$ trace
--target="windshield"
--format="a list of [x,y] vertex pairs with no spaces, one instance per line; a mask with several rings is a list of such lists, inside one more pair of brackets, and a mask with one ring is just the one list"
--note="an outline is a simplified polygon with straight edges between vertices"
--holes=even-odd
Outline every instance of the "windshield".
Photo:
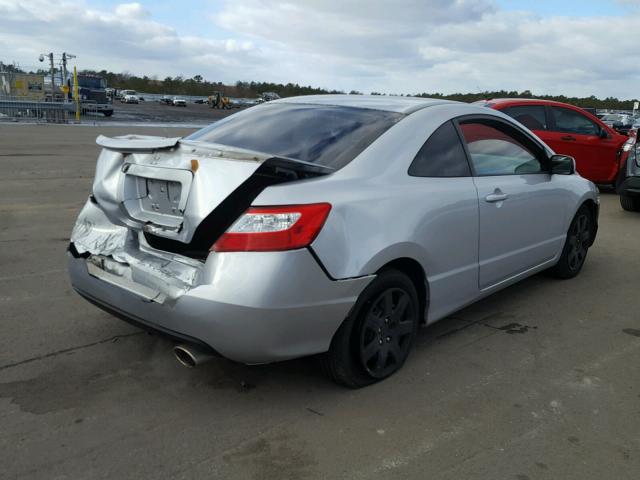
[[78,86],[81,87],[93,89],[103,89],[106,87],[106,83],[104,79],[100,77],[91,77],[78,75]]
[[606,121],[621,121],[621,117],[619,115],[615,114],[610,114],[603,116],[601,120]]
[[226,145],[304,161],[338,169],[349,163],[383,133],[405,116],[399,113],[369,109],[334,106],[278,103],[254,107],[221,120],[206,128],[192,134],[187,139]]

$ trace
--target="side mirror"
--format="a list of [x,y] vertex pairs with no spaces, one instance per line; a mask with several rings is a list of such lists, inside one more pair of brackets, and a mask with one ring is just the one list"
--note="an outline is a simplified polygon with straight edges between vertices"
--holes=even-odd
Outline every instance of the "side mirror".
[[576,169],[575,160],[573,157],[565,155],[560,155],[556,154],[556,155],[551,156],[550,160],[551,168],[551,174],[564,175],[572,175],[576,173]]
[[601,128],[599,134],[599,138],[603,139],[607,139],[608,138],[608,134],[605,130]]

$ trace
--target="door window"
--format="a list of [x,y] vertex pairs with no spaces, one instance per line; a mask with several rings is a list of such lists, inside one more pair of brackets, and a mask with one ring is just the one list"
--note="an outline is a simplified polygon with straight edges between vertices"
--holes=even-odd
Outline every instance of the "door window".
[[516,175],[543,173],[544,168],[534,152],[534,149],[527,146],[516,138],[518,135],[508,127],[497,122],[468,121],[459,124],[468,149],[472,165],[477,176]]
[[584,135],[588,135],[595,136],[600,134],[600,127],[585,116],[575,111],[566,108],[558,107],[552,107],[552,114],[556,131]]
[[409,169],[409,175],[423,177],[465,177],[470,176],[470,169],[463,146],[453,123],[450,120],[438,128],[429,138],[420,150],[413,161]]
[[531,130],[547,130],[547,124],[545,112],[545,107],[541,105],[528,105],[526,106],[519,106],[509,107],[503,110],[503,113],[507,114]]

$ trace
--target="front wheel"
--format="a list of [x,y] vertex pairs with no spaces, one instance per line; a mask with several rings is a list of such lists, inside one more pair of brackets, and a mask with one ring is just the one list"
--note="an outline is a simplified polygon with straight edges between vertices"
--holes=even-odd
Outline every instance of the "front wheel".
[[589,209],[583,205],[578,211],[572,221],[568,231],[564,247],[559,260],[557,264],[549,270],[549,273],[557,278],[566,279],[572,278],[579,274],[586,259],[588,249],[591,245],[594,228],[592,215]]
[[418,329],[420,316],[418,299],[416,289],[411,280],[402,272],[395,270],[387,270],[380,273],[361,294],[350,314],[335,334],[329,350],[323,357],[323,364],[330,377],[339,384],[352,388],[358,388],[374,383],[390,376],[401,368],[408,356]]

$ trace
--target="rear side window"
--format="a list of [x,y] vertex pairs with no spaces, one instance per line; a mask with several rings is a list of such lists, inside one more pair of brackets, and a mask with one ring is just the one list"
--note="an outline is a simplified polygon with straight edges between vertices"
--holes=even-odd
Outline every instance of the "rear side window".
[[545,107],[541,105],[531,105],[529,106],[519,106],[509,107],[503,110],[502,111],[516,120],[531,130],[547,130],[547,124],[545,112]]
[[594,136],[600,134],[600,127],[585,116],[577,112],[570,109],[559,107],[553,107],[551,108],[555,126],[555,131]]
[[413,161],[409,169],[408,175],[422,177],[463,177],[470,176],[470,170],[464,149],[453,123],[450,120],[438,128],[429,138],[420,150]]
[[472,121],[459,124],[463,134],[476,175],[481,176],[516,175],[543,173],[543,167],[533,151],[512,134],[511,129],[502,126]]
[[388,129],[403,118],[404,114],[379,110],[338,106],[276,103],[253,107],[219,121],[191,135],[186,139],[220,144],[256,151],[272,155],[291,158],[338,169],[349,163]]

